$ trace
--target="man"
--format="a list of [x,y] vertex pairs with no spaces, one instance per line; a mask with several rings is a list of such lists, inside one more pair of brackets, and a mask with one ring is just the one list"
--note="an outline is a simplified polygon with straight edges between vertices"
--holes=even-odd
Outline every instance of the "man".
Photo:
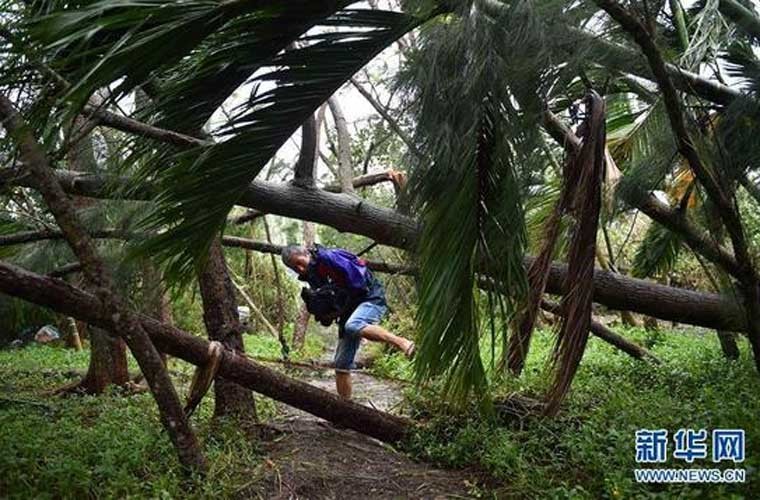
[[339,331],[339,339],[334,358],[337,392],[346,399],[351,399],[352,387],[350,370],[355,367],[354,360],[362,338],[374,341],[384,342],[404,352],[407,357],[413,357],[415,346],[414,342],[393,334],[378,325],[381,319],[387,311],[384,288],[367,267],[364,260],[345,250],[336,248],[330,249],[318,245],[310,249],[299,246],[288,246],[282,250],[282,261],[299,275],[299,280],[308,282],[313,291],[330,284],[346,292],[348,299],[348,306],[338,319]]

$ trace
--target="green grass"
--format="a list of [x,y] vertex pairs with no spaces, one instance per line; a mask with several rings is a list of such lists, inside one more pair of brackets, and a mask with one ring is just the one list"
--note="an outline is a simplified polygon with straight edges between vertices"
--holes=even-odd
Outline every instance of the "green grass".
[[[760,412],[759,381],[745,341],[741,342],[742,358],[735,362],[728,362],[722,357],[715,335],[674,332],[651,333],[641,330],[628,330],[625,335],[650,348],[665,363],[657,367],[630,358],[597,339],[592,338],[566,407],[557,419],[532,418],[504,423],[496,418],[476,417],[477,413],[456,411],[439,403],[433,390],[414,396],[413,403],[419,417],[427,420],[428,425],[413,438],[410,448],[419,458],[456,466],[478,464],[497,479],[497,496],[576,498],[673,498],[760,498],[760,425],[756,417]],[[747,483],[743,485],[648,486],[635,483],[635,431],[641,428],[670,430],[670,436],[680,428],[743,428],[746,432],[746,462],[735,466],[747,469]],[[524,378],[496,383],[496,391],[502,395],[515,391],[539,396],[547,387],[546,363],[553,339],[543,331],[536,336]],[[707,460],[695,461],[694,467],[714,468],[709,456]],[[686,463],[670,458],[662,467],[682,467]],[[722,462],[720,468],[735,467]],[[672,439],[667,452],[672,453]]]
[[[565,408],[556,420],[536,418],[506,422],[445,406],[436,395],[433,386],[407,391],[412,414],[425,424],[408,443],[408,450],[420,459],[454,467],[477,467],[493,476],[480,490],[484,497],[621,498],[760,498],[760,438],[758,380],[746,341],[741,341],[742,358],[734,363],[723,360],[714,334],[630,330],[620,332],[651,349],[664,363],[658,367],[634,360],[593,337]],[[212,423],[213,398],[205,398],[193,420],[212,468],[207,480],[184,479],[169,442],[158,421],[155,406],[148,394],[126,397],[116,391],[100,397],[49,398],[43,392],[72,380],[66,371],[87,369],[88,354],[58,348],[33,346],[19,351],[0,351],[0,497],[177,497],[242,496],[261,476],[265,466],[261,448],[229,422]],[[747,434],[746,461],[740,467],[747,469],[747,485],[644,486],[634,483],[634,432],[641,428],[665,428],[672,432],[680,428],[744,428]],[[497,398],[515,391],[540,396],[547,387],[546,362],[553,338],[545,332],[538,332],[524,376],[493,383]],[[404,378],[411,376],[409,363],[396,353],[381,357],[373,368],[378,374]],[[245,336],[247,352],[255,356],[278,357],[280,344],[269,335]],[[171,368],[183,396],[192,367],[176,359]],[[321,338],[312,334],[300,358],[315,358],[323,347]],[[277,412],[270,399],[257,398],[258,409],[264,420]],[[665,466],[676,467],[680,462],[671,458]],[[709,459],[694,466],[713,467]]]
[[[117,388],[102,396],[52,397],[45,392],[78,379],[76,372],[87,371],[89,351],[78,352],[57,347],[31,345],[25,349],[0,352],[0,498],[67,498],[100,497],[199,498],[240,496],[261,476],[262,454],[257,441],[241,432],[233,421],[212,421],[213,397],[207,395],[192,418],[210,465],[210,471],[205,480],[184,478],[167,435],[162,430],[154,402],[148,393],[124,396]],[[248,335],[244,337],[248,354],[273,358],[279,356],[280,345],[273,337]],[[181,397],[185,396],[193,366],[178,359],[171,359],[170,368]],[[293,356],[299,360],[322,350],[322,339],[311,334],[303,351]],[[277,413],[273,401],[259,396],[256,405],[260,418],[267,420]],[[138,369],[130,356],[130,370]]]
[[261,455],[256,443],[224,421],[211,427],[212,399],[206,397],[193,421],[204,446],[211,468],[207,481],[189,480],[183,477],[170,443],[159,422],[154,402],[149,394],[125,396],[114,390],[99,397],[83,396],[63,398],[46,396],[42,392],[71,381],[62,374],[67,370],[86,368],[86,355],[48,347],[31,347],[19,352],[0,354],[0,496],[9,498],[146,497],[210,496],[215,493],[232,496],[249,481]]

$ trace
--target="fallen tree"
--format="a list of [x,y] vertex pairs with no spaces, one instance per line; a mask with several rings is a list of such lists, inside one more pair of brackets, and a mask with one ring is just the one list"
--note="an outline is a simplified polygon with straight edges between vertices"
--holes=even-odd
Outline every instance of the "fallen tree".
[[[607,271],[596,269],[594,276],[595,285],[594,301],[613,309],[628,310],[665,320],[709,328],[719,328],[729,331],[746,332],[746,323],[742,307],[728,296],[672,287]],[[224,246],[242,248],[265,253],[279,254],[282,248],[280,246],[232,236],[223,236],[222,241]],[[14,234],[0,237],[0,246],[59,237],[60,232],[48,230],[41,230]],[[556,263],[551,265],[546,292],[555,295],[563,295],[565,291],[565,277],[568,271],[565,265]],[[369,262],[370,267],[376,271],[394,274],[412,274],[415,269],[411,266],[380,262]],[[118,230],[95,230],[92,234],[96,237],[118,238],[123,239],[130,237],[131,233]],[[528,267],[533,261],[533,257],[526,257],[525,263]],[[75,263],[66,270],[77,270]]]
[[[218,375],[249,389],[340,425],[388,442],[396,442],[402,439],[411,427],[411,421],[345,400],[333,394],[277,372],[225,348],[220,365]],[[0,291],[86,322],[109,331],[115,328],[114,319],[106,314],[99,300],[94,296],[59,279],[45,277],[0,261]],[[209,342],[172,326],[161,323],[144,315],[136,315],[141,325],[159,350],[198,366],[204,366],[209,360]]]
[[[329,225],[341,231],[363,235],[383,244],[405,249],[413,248],[418,232],[418,226],[415,220],[393,210],[376,206],[357,197],[287,184],[278,184],[262,181],[253,181],[238,204],[268,213]],[[747,330],[746,316],[742,306],[731,297],[671,287],[596,269],[594,275],[594,301],[612,309],[627,310],[665,320],[722,330],[743,332]],[[149,183],[137,183],[129,178],[100,175],[80,174],[75,172],[58,170],[56,176],[66,191],[75,195],[106,199],[121,198],[146,201],[152,199],[154,191]],[[551,265],[546,292],[553,294],[565,294],[564,285],[567,267],[556,263]],[[16,169],[0,169],[0,184],[18,185],[35,188],[33,181]],[[532,257],[526,257],[525,266],[532,264]]]
[[[658,359],[647,350],[624,338],[597,321],[592,321],[590,331],[596,336],[608,343],[618,348],[635,358],[653,361],[659,363]],[[46,229],[38,231],[29,231],[0,236],[0,247],[16,244],[51,239],[59,239],[63,234],[59,231]],[[233,236],[224,236],[222,240],[223,246],[246,249],[262,253],[279,255],[283,248],[282,246]],[[392,274],[412,275],[416,274],[416,269],[412,266],[367,260],[368,267],[376,272]],[[94,231],[90,234],[95,238],[129,239],[134,234],[116,229],[107,229]],[[559,305],[545,300],[540,303],[541,308],[554,314],[561,315],[561,309]],[[243,290],[239,289],[250,306],[256,311],[256,306],[252,303]],[[277,335],[273,327],[268,325],[275,338]],[[72,270],[78,273],[79,269],[72,266]],[[267,322],[266,318],[261,318]]]

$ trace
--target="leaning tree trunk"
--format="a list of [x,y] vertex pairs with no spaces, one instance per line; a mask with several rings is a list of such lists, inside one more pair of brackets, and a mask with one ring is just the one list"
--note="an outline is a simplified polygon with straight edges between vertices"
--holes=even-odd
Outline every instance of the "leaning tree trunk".
[[[220,241],[217,237],[213,242],[210,248],[207,262],[198,277],[198,281],[203,302],[204,319],[209,339],[219,341],[227,348],[240,353],[245,353],[242,334],[243,328],[239,320],[233,283],[229,274]],[[253,420],[257,419],[255,403],[251,391],[217,375],[214,382],[215,400],[214,415],[219,416],[232,415]]]
[[[14,140],[29,174],[33,179],[46,205],[64,234],[71,249],[81,263],[87,284],[97,295],[99,312],[111,318],[110,324],[104,325],[125,340],[144,374],[158,407],[162,423],[177,451],[180,461],[187,469],[197,472],[203,472],[208,468],[198,441],[181,406],[177,393],[153,343],[137,316],[129,309],[121,295],[117,293],[111,273],[98,253],[92,239],[86,230],[74,206],[55,177],[47,153],[32,134],[31,130],[16,110],[14,104],[4,95],[0,93],[0,118],[5,129]],[[76,317],[75,311],[67,311]]]
[[[411,421],[342,398],[336,394],[318,388],[269,368],[230,350],[225,349],[219,364],[219,374],[257,392],[332,422],[388,442],[400,441],[410,429]],[[39,275],[0,261],[0,291],[50,309],[84,320],[93,325],[113,331],[115,325],[113,316],[109,315],[98,298],[61,280]],[[211,358],[209,342],[199,337],[164,324],[144,315],[136,315],[141,325],[160,350],[198,366],[206,366]]]
[[[287,184],[281,185],[263,181],[254,181],[240,200],[240,205],[278,215],[325,224],[339,230],[362,235],[384,244],[404,249],[411,249],[416,240],[418,226],[414,220],[395,211],[378,207],[361,199],[314,189],[305,189]],[[748,323],[744,307],[732,297],[666,286],[597,269],[594,274],[594,301],[612,309],[627,310],[640,314],[654,316],[663,320],[740,332],[748,331]],[[103,175],[86,176],[56,169],[52,174],[68,193],[103,198],[114,198],[113,187],[132,187],[126,199],[149,200],[154,193],[154,185],[142,182],[136,190],[136,180]],[[546,289],[548,294],[564,294],[567,267],[559,263],[551,263]],[[0,169],[0,180],[15,185],[37,188],[37,182],[27,176],[14,175],[9,169]],[[535,258],[526,255],[523,263],[529,268]],[[237,239],[225,236],[225,244]]]
[[[740,354],[735,336],[732,332],[720,329],[716,329],[716,334],[724,357],[729,360],[735,360],[739,358]],[[720,216],[714,204],[709,204],[705,207],[707,225],[712,236],[718,243],[722,243],[725,238],[725,232],[720,219]],[[730,276],[721,268],[716,266],[717,280],[713,280],[713,285],[717,293],[724,293],[731,290],[733,286]],[[697,256],[704,269],[707,276],[710,277],[709,271],[706,264]]]

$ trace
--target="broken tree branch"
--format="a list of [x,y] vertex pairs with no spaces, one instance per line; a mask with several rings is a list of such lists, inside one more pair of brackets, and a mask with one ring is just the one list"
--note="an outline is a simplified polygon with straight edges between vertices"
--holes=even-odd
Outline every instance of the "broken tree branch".
[[[295,186],[256,181],[251,184],[239,203],[269,213],[329,225],[339,230],[365,236],[379,243],[410,250],[416,241],[418,228],[416,221],[393,210],[375,206],[369,202],[341,194],[336,194],[317,189],[305,189]],[[614,309],[631,311],[664,320],[732,331],[746,331],[747,325],[743,308],[730,297],[681,289],[610,273],[597,269],[594,274],[595,284],[594,301]],[[55,174],[67,192],[78,195],[109,199],[121,196],[129,199],[148,200],[152,198],[152,186],[148,183],[137,183],[128,178],[99,175],[83,175],[58,169]],[[563,294],[566,266],[554,263],[551,267],[546,289],[548,293]],[[0,186],[4,180],[13,184],[34,187],[34,181],[12,169],[0,169]],[[525,265],[529,267],[534,258],[526,256]],[[225,245],[230,241],[225,236]]]
[[[249,389],[335,423],[387,442],[397,442],[404,438],[412,424],[409,420],[363,406],[270,369],[230,350],[224,349],[217,375]],[[57,311],[110,331],[116,328],[113,317],[105,313],[101,303],[96,297],[61,280],[44,277],[0,261],[0,288],[2,292]],[[204,366],[209,360],[209,342],[203,339],[143,315],[136,315],[142,326],[159,350],[198,366]]]
[[111,274],[96,250],[91,238],[80,220],[73,203],[67,195],[54,175],[47,156],[10,100],[0,93],[0,118],[8,134],[12,136],[26,167],[71,249],[81,263],[86,281],[98,296],[100,312],[111,318],[111,324],[107,331],[119,333],[135,357],[155,398],[163,424],[177,452],[182,465],[191,470],[203,473],[207,465],[199,443],[183,411],[179,398],[158,352],[134,314],[115,290]]

